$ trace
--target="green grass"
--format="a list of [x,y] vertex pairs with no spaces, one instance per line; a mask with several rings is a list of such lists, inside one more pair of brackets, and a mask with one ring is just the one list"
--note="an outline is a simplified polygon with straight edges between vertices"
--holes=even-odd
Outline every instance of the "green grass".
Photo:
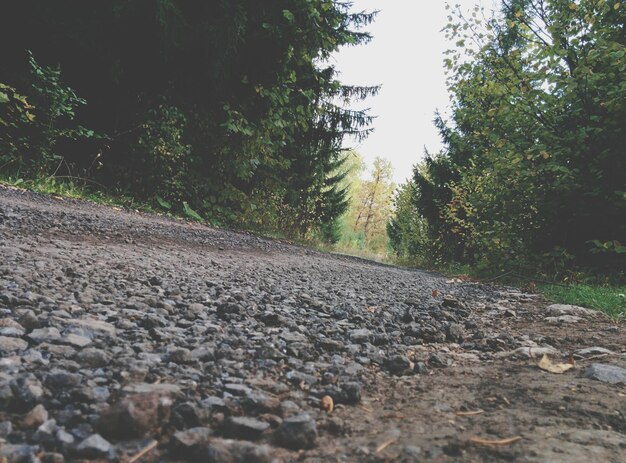
[[540,291],[549,299],[557,303],[569,304],[581,306],[601,311],[614,318],[622,318],[626,316],[626,286],[596,286],[581,284],[574,284],[569,286],[543,285],[539,287]]
[[[51,195],[55,195],[68,198],[86,200],[105,205],[123,207],[146,212],[157,212],[157,209],[145,202],[141,202],[129,196],[121,195],[111,195],[98,190],[97,188],[89,188],[87,184],[81,181],[77,182],[70,180],[59,179],[54,177],[44,177],[25,180],[20,177],[0,175],[0,185],[10,186],[19,188],[30,191]],[[164,213],[161,209],[159,212]]]

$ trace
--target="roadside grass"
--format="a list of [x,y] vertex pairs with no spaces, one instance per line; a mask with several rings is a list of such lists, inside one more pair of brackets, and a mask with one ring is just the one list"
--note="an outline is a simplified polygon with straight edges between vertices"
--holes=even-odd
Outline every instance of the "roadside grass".
[[575,284],[567,286],[543,284],[537,288],[547,298],[556,303],[569,304],[581,306],[592,309],[599,310],[616,319],[623,319],[626,315],[626,286],[599,286],[583,284]]
[[130,196],[120,195],[111,195],[98,190],[90,188],[82,181],[77,182],[72,180],[59,179],[55,177],[43,177],[32,179],[24,179],[20,177],[10,176],[0,176],[0,185],[4,185],[44,194],[53,195],[69,198],[87,200],[101,204],[116,206],[120,206],[147,212],[156,212],[156,209],[146,202],[140,202]]

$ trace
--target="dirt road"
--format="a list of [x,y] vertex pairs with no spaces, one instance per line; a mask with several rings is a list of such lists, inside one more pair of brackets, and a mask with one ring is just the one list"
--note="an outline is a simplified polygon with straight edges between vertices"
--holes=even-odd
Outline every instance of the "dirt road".
[[[0,462],[117,461],[282,462],[468,462],[497,461],[544,462],[625,462],[626,456],[625,326],[594,312],[568,307],[555,307],[537,297],[511,289],[451,280],[421,271],[396,268],[257,237],[71,200],[0,188]],[[575,362],[575,367],[560,375],[537,367],[544,352],[556,363]]]

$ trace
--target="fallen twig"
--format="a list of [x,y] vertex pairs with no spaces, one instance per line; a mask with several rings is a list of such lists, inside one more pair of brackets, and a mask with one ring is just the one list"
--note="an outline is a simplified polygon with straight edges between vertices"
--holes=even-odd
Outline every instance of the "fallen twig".
[[522,436],[517,436],[513,437],[504,439],[496,440],[483,439],[478,437],[471,438],[470,441],[471,442],[478,445],[495,446],[500,446],[509,445],[519,441],[523,439]]
[[380,453],[393,444],[399,440],[396,438],[392,438],[382,444],[376,449],[376,453]]
[[474,411],[460,411],[455,413],[455,415],[463,417],[466,416],[474,416],[479,415],[484,413],[484,410],[478,410]]
[[152,440],[150,443],[139,452],[130,458],[127,463],[134,463],[151,451],[155,448],[157,447],[158,443],[156,440]]

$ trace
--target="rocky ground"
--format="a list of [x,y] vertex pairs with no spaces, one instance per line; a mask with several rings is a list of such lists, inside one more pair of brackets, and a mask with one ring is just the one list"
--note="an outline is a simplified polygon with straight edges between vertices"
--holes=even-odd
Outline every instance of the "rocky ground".
[[[623,462],[626,454],[626,353],[624,325],[593,312],[569,306],[551,306],[536,296],[508,288],[487,286],[315,251],[275,241],[77,201],[0,188],[0,462],[120,461],[125,463],[190,461],[205,462],[445,462],[512,461],[535,462]],[[537,366],[544,353],[554,362],[576,366],[562,374],[551,373]]]

